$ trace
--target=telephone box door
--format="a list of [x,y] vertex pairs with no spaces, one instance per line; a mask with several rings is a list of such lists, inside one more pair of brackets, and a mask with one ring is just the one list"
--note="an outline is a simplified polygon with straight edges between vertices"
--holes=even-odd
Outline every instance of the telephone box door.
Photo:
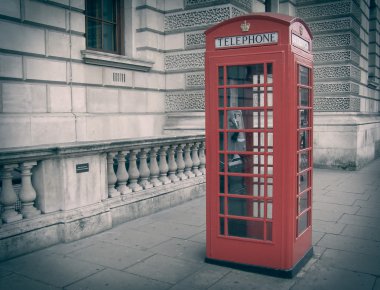
[[208,202],[211,225],[208,234],[207,258],[217,257],[218,260],[233,261],[243,264],[254,264],[270,267],[280,267],[283,259],[282,251],[283,225],[281,200],[283,193],[280,187],[281,169],[281,121],[287,116],[281,116],[281,106],[285,105],[283,92],[284,56],[282,51],[273,53],[245,54],[236,56],[210,57],[209,64],[210,69],[209,80],[213,85],[209,92],[207,118],[209,131],[208,136],[209,148],[219,148],[219,150],[208,151],[208,160],[219,160],[219,162],[209,162],[208,185],[216,194],[208,195]]

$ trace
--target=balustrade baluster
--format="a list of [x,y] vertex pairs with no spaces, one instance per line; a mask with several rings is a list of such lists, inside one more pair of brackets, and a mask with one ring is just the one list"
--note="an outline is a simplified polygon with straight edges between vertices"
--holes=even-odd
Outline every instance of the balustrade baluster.
[[20,193],[19,197],[22,203],[21,212],[24,218],[30,218],[41,214],[41,211],[35,208],[34,203],[37,195],[35,190],[32,184],[31,179],[32,174],[31,170],[38,162],[23,162],[20,167],[21,171],[21,176],[22,180]]
[[0,193],[0,202],[3,208],[3,212],[1,216],[3,222],[8,223],[20,220],[22,219],[22,215],[15,211],[15,204],[17,201],[17,195],[14,190],[12,183],[12,173],[14,169],[18,167],[15,163],[10,165],[3,165],[1,172],[0,177],[2,181],[2,189]]
[[151,174],[150,179],[151,185],[152,183],[154,187],[161,186],[162,184],[162,183],[158,178],[160,171],[159,173],[159,169],[157,161],[157,152],[159,151],[160,147],[152,147],[150,153],[150,176]]
[[198,156],[198,152],[199,142],[195,142],[191,149],[191,155],[193,163],[192,170],[195,176],[201,176],[202,174],[199,170],[200,160]]
[[140,176],[139,170],[138,170],[136,162],[137,157],[136,157],[138,153],[141,150],[131,150],[129,157],[129,168],[128,170],[130,183],[129,186],[132,190],[134,192],[139,191],[143,189],[138,183],[138,179]]
[[195,175],[191,170],[193,165],[193,161],[192,161],[190,153],[191,151],[191,147],[192,143],[187,143],[185,146],[184,160],[185,164],[184,174],[189,178],[191,178],[195,176]]
[[117,181],[118,185],[117,190],[123,195],[127,194],[132,192],[131,188],[130,188],[126,185],[129,177],[128,173],[126,169],[126,157],[129,151],[119,151],[117,155],[118,164],[117,173],[116,171]]
[[206,164],[205,147],[205,142],[201,142],[201,144],[199,150],[199,154],[200,164],[199,168],[200,172],[204,175],[206,174]]
[[140,160],[139,166],[140,176],[140,180],[139,184],[145,189],[148,189],[153,187],[153,186],[149,181],[148,179],[150,175],[150,171],[147,162],[147,154],[149,153],[150,149],[148,148],[143,148],[140,153],[139,156],[139,162]]
[[185,180],[189,178],[184,174],[185,164],[183,157],[183,148],[186,146],[183,144],[179,144],[177,148],[177,177],[181,180]]
[[108,190],[108,196],[111,197],[119,196],[121,194],[115,188],[115,184],[117,181],[117,177],[114,171],[114,159],[115,153],[109,152],[107,154],[107,170]]
[[179,179],[176,175],[177,166],[175,158],[175,154],[177,145],[171,145],[169,148],[169,153],[168,162],[169,174],[168,172],[169,178],[172,182],[178,182],[179,180]]
[[164,185],[167,184],[171,183],[171,181],[167,176],[168,168],[169,170],[166,158],[167,153],[166,152],[169,147],[170,146],[162,146],[160,150],[159,151],[159,165],[160,175],[159,179]]

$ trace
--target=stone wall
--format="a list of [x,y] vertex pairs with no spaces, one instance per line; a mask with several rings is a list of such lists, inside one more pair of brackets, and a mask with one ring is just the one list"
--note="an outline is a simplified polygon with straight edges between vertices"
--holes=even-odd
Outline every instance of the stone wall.
[[[27,146],[83,141],[129,138],[161,135],[165,121],[164,102],[165,77],[162,50],[164,45],[163,30],[163,11],[145,6],[139,1],[125,1],[126,27],[125,32],[130,34],[125,46],[123,55],[117,57],[108,54],[86,51],[85,34],[85,0],[50,1],[28,0],[5,0],[0,3],[0,148]],[[157,1],[158,5],[163,5],[164,1]]]

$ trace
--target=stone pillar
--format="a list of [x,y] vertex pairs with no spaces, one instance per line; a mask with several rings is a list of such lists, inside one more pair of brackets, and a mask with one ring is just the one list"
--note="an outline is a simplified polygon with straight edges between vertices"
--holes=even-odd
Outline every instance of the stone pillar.
[[193,172],[195,176],[201,176],[202,174],[199,170],[200,160],[198,156],[198,152],[199,142],[195,142],[191,149],[192,151],[191,155],[193,164],[192,169]]
[[171,180],[167,177],[167,173],[169,168],[167,163],[166,158],[167,153],[166,152],[169,146],[162,146],[159,152],[159,165],[160,175],[159,179],[164,185],[167,184],[171,183]]
[[180,180],[185,180],[189,178],[184,174],[185,164],[183,157],[183,148],[186,146],[183,144],[179,144],[177,148],[177,175]]
[[157,153],[160,148],[161,147],[152,147],[150,151],[150,180],[151,184],[155,187],[163,185],[162,184],[162,183],[158,178],[160,172],[159,169],[157,162]]
[[153,187],[153,186],[149,181],[148,179],[150,175],[150,171],[147,162],[147,154],[149,153],[150,149],[148,148],[143,148],[140,153],[139,155],[139,159],[140,163],[139,164],[140,180],[139,184],[145,189],[148,189]]
[[21,199],[22,205],[21,212],[24,218],[30,218],[41,214],[41,211],[36,209],[34,206],[34,203],[37,195],[31,181],[31,177],[32,175],[31,170],[38,162],[23,162],[20,167],[21,171],[22,181],[21,186],[21,190],[19,195],[20,201]]
[[178,182],[179,180],[179,179],[176,175],[177,166],[175,158],[175,154],[177,146],[178,145],[171,145],[169,148],[169,156],[168,160],[169,170],[169,179],[173,182]]
[[3,208],[3,212],[1,215],[2,221],[6,223],[14,222],[22,219],[22,215],[15,211],[15,204],[17,201],[17,195],[14,190],[12,183],[12,173],[15,168],[17,168],[17,164],[13,164],[9,165],[3,165],[1,172],[0,177],[2,181],[2,190],[0,194],[0,203]]
[[143,189],[138,183],[138,179],[140,176],[139,170],[138,170],[136,162],[137,157],[136,157],[139,151],[140,150],[131,150],[129,157],[129,168],[128,170],[130,182],[129,186],[132,190],[134,192],[139,191]]
[[117,174],[116,172],[118,186],[117,189],[122,195],[132,192],[132,190],[126,185],[129,178],[128,171],[127,173],[126,166],[126,155],[127,155],[129,151],[119,151],[117,155],[118,163]]
[[199,155],[200,163],[199,170],[204,176],[206,173],[206,164],[205,147],[205,142],[201,142],[199,149]]
[[113,164],[114,166],[114,159],[115,153],[109,152],[107,154],[107,173],[108,193],[108,197],[114,197],[120,195],[120,194],[115,188],[115,184],[117,180],[117,176],[115,174]]
[[190,153],[191,149],[191,147],[192,143],[187,143],[185,146],[185,150],[184,159],[185,165],[184,174],[189,178],[191,178],[195,176],[195,175],[191,170],[193,165],[193,161],[192,161]]

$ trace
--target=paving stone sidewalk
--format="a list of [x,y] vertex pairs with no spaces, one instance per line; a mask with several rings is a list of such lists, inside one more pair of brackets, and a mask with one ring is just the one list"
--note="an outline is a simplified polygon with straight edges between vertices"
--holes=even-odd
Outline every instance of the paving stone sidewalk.
[[313,232],[314,256],[298,275],[292,279],[276,278],[217,266],[204,263],[205,251],[205,198],[200,198],[155,214],[126,223],[101,234],[75,242],[55,246],[0,263],[0,290],[34,289],[38,290],[53,289],[155,289],[187,289],[240,289],[284,289],[299,290],[309,289],[380,290],[380,158],[361,170],[354,172],[320,169],[315,169],[314,174]]

